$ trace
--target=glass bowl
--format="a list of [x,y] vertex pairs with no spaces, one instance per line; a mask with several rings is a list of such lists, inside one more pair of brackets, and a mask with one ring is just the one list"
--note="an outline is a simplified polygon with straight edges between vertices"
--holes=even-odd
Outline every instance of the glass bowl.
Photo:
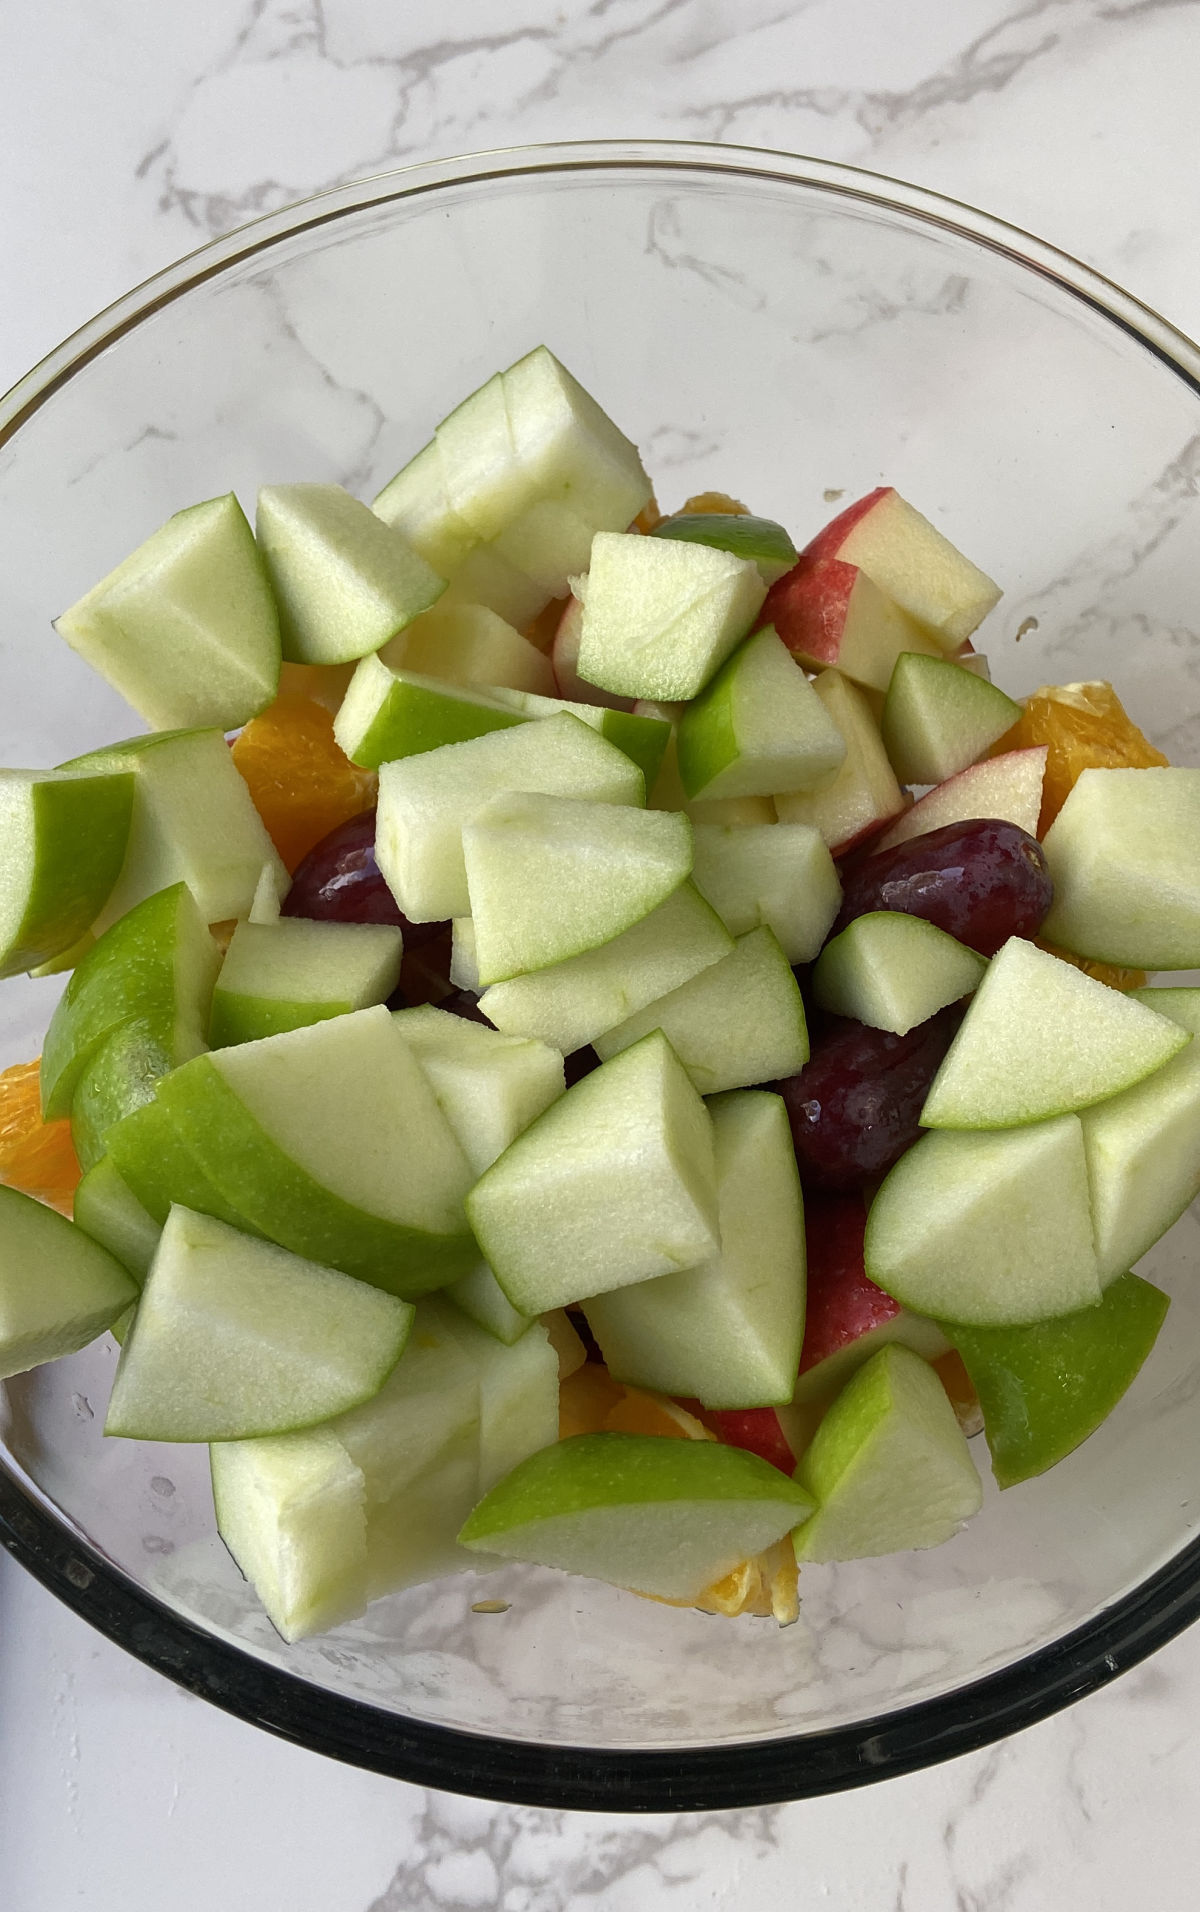
[[[262,481],[338,480],[369,500],[464,393],[544,339],[639,443],[664,503],[720,486],[807,538],[839,501],[891,481],[1007,588],[979,639],[1005,689],[1109,676],[1135,718],[1177,763],[1200,763],[1200,648],[1196,623],[1200,354],[1168,325],[1097,275],[1033,239],[947,200],[858,171],[786,156],[706,146],[613,144],[532,149],[426,165],[327,194],[206,247],[105,312],[32,373],[0,407],[0,602],[3,630],[0,762],[47,766],[135,727],[128,709],[50,632],[48,620],[173,510],[234,486],[248,504]],[[732,1806],[832,1791],[967,1751],[1085,1694],[1169,1638],[1200,1612],[1197,1218],[1191,1213],[1147,1259],[1147,1272],[1175,1298],[1159,1348],[1104,1429],[1044,1478],[987,1501],[967,1530],[939,1550],[804,1572],[800,1622],[789,1629],[674,1610],[582,1580],[518,1569],[416,1589],[373,1606],[362,1623],[292,1648],[279,1641],[215,1535],[204,1451],[104,1440],[100,1430],[115,1352],[109,1340],[8,1385],[0,1457],[0,1541],[72,1608],[138,1657],[219,1705],[314,1749],[413,1781],[520,1802],[629,1811]],[[5,984],[0,1064],[37,1054],[58,981]],[[482,1598],[509,1602],[507,1613],[473,1613]]]

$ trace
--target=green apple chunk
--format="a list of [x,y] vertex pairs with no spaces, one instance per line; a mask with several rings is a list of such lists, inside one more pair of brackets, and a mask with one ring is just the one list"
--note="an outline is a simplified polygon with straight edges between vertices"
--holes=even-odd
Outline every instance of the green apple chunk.
[[123,1179],[111,1157],[106,1155],[84,1174],[75,1191],[73,1214],[76,1226],[116,1258],[140,1287],[151,1265],[161,1232],[161,1226],[146,1210]]
[[158,1083],[175,1068],[206,1050],[202,1023],[193,1005],[153,1021],[138,1019],[120,1025],[88,1060],[74,1090],[70,1113],[72,1141],[81,1168],[88,1170],[104,1157],[113,1127],[127,1115],[154,1099]]
[[402,954],[402,931],[392,925],[314,921],[288,917],[272,924],[239,923],[234,930],[213,994],[209,1038],[212,1048],[251,1041],[384,1002],[398,984]]
[[498,372],[467,397],[437,425],[434,439],[445,494],[453,507],[481,541],[491,541],[534,500],[537,491],[532,477],[517,457],[505,400],[504,375]]
[[772,930],[790,964],[810,962],[817,956],[837,915],[841,900],[841,885],[829,851],[817,830],[805,824],[693,822],[694,858],[692,880],[735,937],[762,926]]
[[319,665],[341,663],[376,651],[432,605],[445,589],[445,581],[395,528],[383,523],[372,511],[336,484],[302,483],[260,488],[257,501],[256,538],[277,602],[283,654],[290,661]]
[[84,939],[104,907],[119,878],[128,843],[134,792],[132,776],[108,777],[44,772],[2,771],[0,783],[0,976],[11,976],[47,965]]
[[487,1263],[481,1259],[475,1268],[443,1291],[448,1299],[470,1320],[504,1345],[512,1345],[523,1336],[534,1318],[517,1311],[504,1293]]
[[734,941],[711,907],[687,881],[653,912],[611,942],[546,969],[489,987],[479,1005],[492,1024],[507,1033],[539,1038],[567,1054],[587,1044],[729,954]]
[[[140,903],[103,935],[80,961],[55,1009],[44,1039],[40,1070],[43,1112],[47,1120],[68,1115],[82,1074],[97,1051],[125,1024],[138,1021],[170,1048],[190,1035],[201,1048],[213,986],[220,964],[219,952],[185,884],[177,883]],[[179,1036],[172,1033],[179,1022],[185,1027]]]
[[921,1357],[894,1342],[869,1358],[826,1412],[801,1462],[796,1478],[818,1502],[813,1516],[794,1536],[799,1563],[850,1560],[936,1546],[951,1538],[963,1522],[978,1511],[982,1498],[981,1483],[953,1409],[937,1375]]
[[427,1004],[393,1013],[393,1023],[420,1064],[475,1176],[481,1175],[511,1142],[565,1092],[563,1054],[544,1042],[508,1035]]
[[459,1536],[463,1546],[560,1569],[665,1599],[690,1601],[742,1561],[778,1541],[811,1511],[810,1495],[768,1463],[741,1449],[716,1443],[614,1433],[576,1436],[539,1451],[516,1468],[477,1505]]
[[1189,1042],[1189,1034],[1171,1021],[1025,940],[1013,936],[993,958],[953,1042],[930,1087],[920,1119],[924,1127],[942,1129],[1001,1129],[1080,1109],[1115,1094],[1151,1075]]
[[834,855],[843,852],[904,810],[906,801],[887,756],[874,715],[864,693],[836,670],[826,669],[814,680],[813,689],[842,734],[847,756],[832,783],[817,791],[776,794],[775,808],[780,822],[805,824],[816,828]]
[[498,706],[490,694],[393,667],[373,655],[362,658],[335,719],[334,734],[340,749],[355,763],[374,769],[384,762],[419,754],[517,725],[521,717]]
[[477,603],[439,603],[416,619],[381,651],[382,661],[392,670],[402,670],[465,686],[505,686],[519,692],[552,694],[556,685],[549,658],[490,607]]
[[537,347],[503,373],[504,397],[514,451],[519,465],[530,475],[537,498],[558,502],[594,528],[616,530],[628,525],[651,499],[652,488],[635,447],[600,406],[545,346]]
[[81,1349],[103,1332],[138,1298],[136,1285],[120,1262],[89,1235],[49,1207],[16,1190],[0,1185],[0,1380]]
[[994,1475],[1003,1489],[1048,1470],[1096,1431],[1127,1390],[1152,1349],[1170,1304],[1165,1293],[1128,1272],[1110,1283],[1099,1305],[1054,1319],[1018,1326],[987,1328],[945,1324],[979,1397]]
[[174,1203],[219,1218],[240,1229],[250,1229],[242,1212],[225,1199],[182,1138],[165,1105],[155,1093],[155,1098],[130,1112],[109,1130],[105,1139],[108,1152],[99,1165],[109,1159],[138,1202],[160,1231]]
[[932,924],[920,918],[891,911],[875,911],[855,919],[822,950],[812,976],[813,994],[823,1009],[902,1036],[946,1006],[975,991],[989,966],[984,959]]
[[402,1353],[413,1319],[412,1305],[367,1284],[232,1229],[220,1220],[176,1206],[168,1217],[118,1365],[105,1424],[105,1434],[160,1441],[222,1441],[293,1431],[325,1420],[375,1395]]
[[814,789],[830,782],[846,758],[846,742],[802,670],[774,630],[769,625],[745,641],[681,715],[676,735],[680,778],[688,798],[718,798],[772,795],[777,792]]
[[691,824],[677,813],[514,791],[491,799],[461,830],[478,976],[485,986],[552,965],[613,940],[658,907],[689,875],[692,862]]
[[986,680],[950,661],[916,653],[904,653],[897,659],[885,701],[882,726],[883,741],[895,773],[902,783],[937,784],[957,774],[973,763],[1021,717],[1021,707]]
[[463,1214],[463,1198],[474,1177],[423,1071],[382,1005],[199,1057],[168,1077],[157,1097],[189,1154],[247,1228],[300,1255],[410,1298],[465,1274],[478,1258]]
[[789,534],[781,524],[749,514],[681,513],[661,521],[650,534],[655,537],[710,546],[756,564],[765,585],[769,585],[796,565],[797,554]]
[[704,1095],[781,1079],[798,1072],[809,1058],[809,1045],[802,997],[794,973],[771,930],[762,927],[738,939],[731,953],[594,1040],[597,1052],[605,1062],[658,1028],[667,1037],[698,1091]]
[[574,1300],[701,1262],[718,1248],[718,1218],[711,1118],[666,1039],[657,1031],[574,1085],[516,1140],[473,1187],[467,1211],[479,1245],[512,1304],[522,1312],[534,1315]]
[[551,717],[565,710],[594,729],[628,756],[643,773],[647,790],[651,789],[659,773],[671,735],[671,722],[651,712],[633,713],[598,705],[584,704],[519,690],[511,691],[497,685],[490,693],[496,702],[531,718]]
[[180,881],[187,883],[207,924],[246,916],[265,870],[271,870],[284,893],[290,881],[219,729],[171,732],[130,739],[74,760],[64,768],[120,777],[134,773],[134,798],[128,848],[122,873],[95,928],[105,929],[147,897]]
[[1047,939],[1068,950],[1106,962],[1154,970],[1200,968],[1200,863],[1196,847],[1200,837],[1200,769],[1146,768],[1083,771],[1045,837],[1046,858],[1054,884],[1054,899],[1043,929]]
[[766,591],[755,563],[700,545],[647,538],[635,533],[601,532],[594,538],[585,591],[577,672],[587,682],[628,697],[675,700],[695,697],[751,628]]
[[462,829],[492,797],[508,791],[521,790],[615,804],[644,805],[644,777],[628,757],[568,712],[536,723],[528,723],[383,765],[380,776],[376,844],[378,864],[401,911],[411,922],[440,921],[469,914],[470,906],[462,844]]
[[320,1428],[244,1442],[222,1442],[211,1447],[212,1486],[218,1531],[243,1574],[251,1582],[278,1633],[289,1643],[326,1631],[362,1615],[367,1601],[366,1497],[363,1476],[335,1434]]
[[276,604],[254,537],[233,492],[180,511],[55,621],[56,631],[156,729],[213,724],[223,730],[239,726],[270,704],[277,692],[280,664],[280,634]]
[[549,595],[546,590],[503,556],[495,543],[477,543],[456,570],[439,605],[443,609],[480,604],[493,611],[518,632],[531,623],[545,607]]
[[[1080,1113],[1090,1178],[1097,1252],[1102,1283],[1113,1281],[1139,1260],[1200,1193],[1200,1044],[1193,1040],[1157,1072],[1128,1090]],[[1135,992],[1135,1000],[1173,1019],[1193,1037],[1200,1036],[1200,988],[1152,988]]]
[[568,596],[572,577],[586,570],[595,526],[577,515],[570,507],[554,499],[537,499],[519,512],[494,539],[495,552],[533,579],[550,599]]
[[1093,1240],[1086,1159],[1079,1117],[1066,1115],[1017,1129],[987,1133],[946,1132],[926,1135],[901,1157],[876,1194],[867,1219],[865,1269],[871,1281],[915,1313],[979,1326],[1006,1326],[1067,1314],[1098,1302],[1101,1291]]
[[746,1408],[791,1402],[803,1338],[805,1293],[805,1233],[801,1192],[786,1110],[780,1097],[761,1091],[740,1091],[715,1098],[709,1105],[714,1127],[720,1242],[718,1253],[697,1267],[593,1297],[583,1309],[612,1375],[620,1381],[678,1396],[695,1397],[709,1408]]

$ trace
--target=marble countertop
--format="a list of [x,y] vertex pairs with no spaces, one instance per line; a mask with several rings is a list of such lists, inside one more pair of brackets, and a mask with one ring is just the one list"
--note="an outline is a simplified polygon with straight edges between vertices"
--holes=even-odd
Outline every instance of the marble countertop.
[[[451,0],[208,0],[200,7],[163,6],[160,0],[5,0],[0,20],[6,110],[0,120],[0,391],[98,307],[208,237],[323,186],[419,159],[525,141],[611,136],[681,137],[783,148],[866,165],[981,204],[1096,264],[1195,336],[1200,333],[1199,5],[1193,0],[910,0]],[[1173,1912],[1194,1906],[1200,1861],[1200,1630],[1194,1630],[1093,1699],[993,1749],[856,1794],[753,1811],[644,1819],[526,1810],[433,1794],[342,1767],[274,1740],[187,1696],[104,1642],[0,1556],[0,1901],[8,1912],[138,1912],[168,1900],[182,1912],[459,1912],[692,1912],[770,1904],[859,1912],[1119,1912],[1142,1902]]]

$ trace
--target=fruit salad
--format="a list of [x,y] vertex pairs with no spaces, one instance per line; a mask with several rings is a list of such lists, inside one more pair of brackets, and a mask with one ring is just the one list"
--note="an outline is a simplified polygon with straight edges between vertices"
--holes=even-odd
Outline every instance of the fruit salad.
[[149,729],[56,767],[0,772],[0,974],[66,973],[39,1057],[0,1075],[0,1377],[73,1352],[107,1332],[115,1347],[108,1438],[208,1444],[218,1532],[286,1640],[337,1627],[395,1589],[527,1561],[711,1613],[797,1617],[797,1570],[945,1543],[980,1509],[982,1449],[1005,1490],[1061,1461],[1115,1409],[1154,1346],[1169,1300],[1133,1268],[1200,1190],[1200,995],[1178,978],[1200,964],[1200,770],[1169,766],[1104,683],[1046,686],[1019,703],[992,681],[980,629],[1000,600],[996,584],[891,486],[869,492],[808,538],[716,491],[663,515],[634,444],[544,346],[469,394],[369,505],[331,482],[264,486],[252,528],[233,493],[179,511],[57,619],[56,631],[124,696]]

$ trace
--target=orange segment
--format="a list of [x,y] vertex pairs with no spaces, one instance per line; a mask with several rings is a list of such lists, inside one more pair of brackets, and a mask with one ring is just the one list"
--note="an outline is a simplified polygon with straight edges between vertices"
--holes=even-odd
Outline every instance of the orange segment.
[[629,530],[647,535],[653,531],[657,525],[663,521],[663,514],[659,508],[656,499],[653,495],[632,522]]
[[1147,980],[1147,972],[1108,964],[1074,954],[1037,937],[1037,945],[1062,960],[1081,970],[1085,974],[1119,991],[1125,992],[1145,987]]
[[982,1431],[983,1419],[978,1396],[961,1357],[956,1350],[951,1349],[932,1363],[965,1434],[970,1436]]
[[38,1060],[18,1064],[0,1073],[0,1182],[30,1195],[71,1216],[74,1194],[81,1172],[72,1144],[69,1120],[42,1121]]
[[609,1410],[603,1424],[606,1431],[621,1432],[696,1440],[715,1440],[716,1436],[694,1416],[668,1398],[651,1394],[636,1388],[626,1388],[622,1399]]
[[706,491],[688,498],[682,507],[680,514],[713,515],[751,515],[748,507],[740,501],[720,491]]
[[1048,745],[1048,754],[1038,835],[1044,836],[1081,772],[1089,768],[1165,767],[1169,760],[1149,742],[1128,716],[1111,685],[1103,680],[1060,686],[1044,686],[1027,698],[1021,719],[993,746],[992,755],[1024,747]]
[[624,1389],[612,1379],[605,1367],[594,1361],[588,1361],[560,1384],[559,1407],[559,1431],[561,1440],[580,1434],[604,1431],[606,1414],[623,1398]]
[[288,692],[246,725],[232,746],[233,761],[249,787],[252,799],[288,871],[293,871],[309,850],[333,829],[374,805],[377,785],[375,774],[350,763],[333,738],[333,713],[318,698]]

